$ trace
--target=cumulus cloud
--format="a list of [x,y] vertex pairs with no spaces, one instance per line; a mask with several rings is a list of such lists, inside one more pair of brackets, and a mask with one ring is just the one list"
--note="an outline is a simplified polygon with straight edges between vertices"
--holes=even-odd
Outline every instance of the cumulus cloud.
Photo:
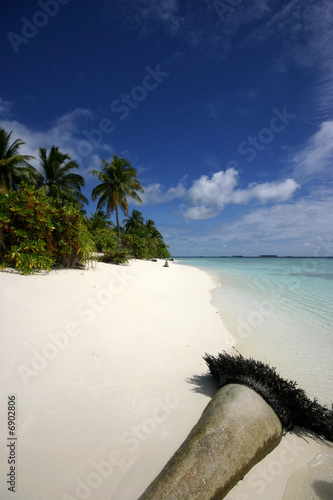
[[146,190],[142,196],[143,204],[154,203],[165,203],[177,199],[183,200],[179,206],[178,215],[180,212],[183,218],[191,220],[203,220],[213,218],[220,214],[227,204],[246,204],[254,200],[262,204],[271,203],[279,203],[287,201],[292,198],[295,193],[300,186],[296,181],[290,178],[280,182],[251,183],[246,189],[236,189],[239,181],[239,173],[235,168],[230,168],[225,171],[220,171],[216,172],[211,176],[203,175],[198,179],[194,180],[190,188],[186,189],[185,184],[186,178],[182,179],[177,186],[172,187],[165,191],[160,183],[151,184],[143,188]]
[[182,211],[182,215],[184,219],[193,220],[204,220],[213,218],[217,216],[221,211],[222,210],[212,207],[214,206],[209,207],[202,205],[198,206],[191,207],[183,210]]
[[233,167],[224,171],[215,172],[211,177],[204,175],[194,182],[192,186],[187,193],[187,201],[190,206],[183,213],[183,217],[193,220],[200,220],[214,217],[220,213],[226,204],[244,204],[249,202],[255,200],[263,204],[268,203],[278,203],[286,201],[292,198],[296,191],[300,187],[297,182],[290,178],[280,182],[252,183],[245,189],[235,189],[238,183],[239,178],[239,174]]
[[147,186],[143,186],[144,188],[144,193],[140,196],[144,204],[157,203],[165,203],[173,200],[178,198],[183,198],[186,193],[186,189],[184,185],[185,177],[174,187],[172,187],[165,191],[163,191],[163,186],[158,183],[151,184]]
[[238,173],[235,169],[231,168],[224,171],[219,171],[215,173],[210,177],[206,175],[201,176],[199,179],[194,181],[187,194],[187,197],[190,204],[195,205],[202,205],[207,207],[214,206],[219,209],[222,210],[225,204],[229,202],[234,189],[238,182]]
[[248,188],[244,190],[236,190],[233,194],[232,199],[234,203],[246,203],[253,199],[257,199],[261,203],[273,202],[277,203],[289,200],[300,186],[295,180],[289,178],[283,182],[276,182],[257,184],[250,184]]

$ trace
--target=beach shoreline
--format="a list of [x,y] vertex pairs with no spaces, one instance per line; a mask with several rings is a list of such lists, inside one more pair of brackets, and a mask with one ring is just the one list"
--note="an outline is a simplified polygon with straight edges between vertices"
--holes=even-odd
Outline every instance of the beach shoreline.
[[[175,262],[164,268],[164,260],[156,261],[131,261],[127,267],[98,263],[95,268],[84,270],[61,270],[26,277],[13,273],[0,273],[0,285],[3,297],[0,308],[2,344],[1,392],[4,400],[14,394],[18,405],[17,420],[17,478],[18,498],[42,498],[66,500],[83,498],[96,499],[136,500],[155,477],[184,440],[218,388],[202,358],[206,352],[213,355],[232,348],[234,340],[224,326],[217,309],[211,304],[211,292],[217,284],[208,273],[202,270]],[[289,433],[278,448],[252,470],[227,496],[228,500],[267,500],[267,490],[271,500],[281,500],[290,474],[306,467],[309,461],[320,453],[330,453],[328,448],[312,440],[305,444],[304,439]],[[0,484],[1,499],[12,498],[3,473]],[[6,426],[2,425],[2,443],[6,438]],[[0,414],[3,423],[6,417],[4,406]],[[2,449],[4,459],[8,450]],[[259,475],[264,469],[266,476]]]
[[[249,472],[228,494],[225,498],[229,500],[267,500],[267,494],[271,500],[330,500],[333,494],[333,444],[295,426],[292,432],[285,433],[279,446],[254,467]],[[237,336],[236,317],[230,321],[230,314],[227,323],[224,318],[225,303],[221,311],[221,302],[216,298],[219,296],[218,289],[225,285],[223,278],[220,273],[206,266],[202,267],[198,263],[192,264],[198,269],[202,270],[211,276],[216,285],[211,291],[211,303],[218,311],[222,322],[227,330],[229,323],[232,328],[229,332],[234,337],[234,345],[229,354],[238,353],[246,357],[253,356],[248,345],[245,351],[242,344],[242,337]],[[324,405],[330,409],[330,403],[325,400]],[[237,304],[231,313],[236,314]]]

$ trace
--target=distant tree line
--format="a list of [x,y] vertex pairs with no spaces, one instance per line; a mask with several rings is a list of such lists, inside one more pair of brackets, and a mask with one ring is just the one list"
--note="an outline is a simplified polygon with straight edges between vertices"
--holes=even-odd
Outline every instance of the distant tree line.
[[[50,270],[55,266],[73,267],[82,265],[96,254],[105,262],[120,263],[126,262],[130,258],[149,259],[154,257],[167,258],[170,254],[161,234],[152,219],[145,221],[140,211],[134,210],[129,215],[128,200],[132,199],[142,205],[140,194],[144,191],[137,177],[137,171],[126,159],[113,155],[111,161],[102,160],[101,170],[93,170],[89,172],[98,177],[99,183],[92,191],[92,200],[97,202],[97,210],[88,216],[83,205],[90,203],[81,191],[85,184],[83,177],[75,171],[80,167],[69,155],[61,152],[58,147],[52,146],[48,152],[45,148],[39,148],[39,169],[34,168],[30,163],[35,157],[19,154],[19,149],[24,143],[20,138],[11,143],[11,134],[0,128],[0,267],[14,267],[25,274],[40,269]],[[109,217],[114,211],[116,216],[116,227],[111,221]],[[120,225],[119,216],[121,210],[124,214],[123,226]]]

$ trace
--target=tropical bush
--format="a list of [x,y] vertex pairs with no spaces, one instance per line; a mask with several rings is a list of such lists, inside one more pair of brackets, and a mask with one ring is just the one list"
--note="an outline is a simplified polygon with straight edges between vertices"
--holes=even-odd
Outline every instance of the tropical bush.
[[114,230],[109,228],[105,228],[103,229],[99,229],[95,231],[92,235],[95,243],[96,249],[99,252],[111,252],[116,251],[119,247],[119,240]]
[[122,264],[127,263],[129,258],[128,253],[124,250],[117,250],[113,251],[104,253],[104,255],[99,258],[100,261],[106,263],[118,264]]
[[24,274],[28,274],[36,270],[49,270],[55,266],[75,267],[86,263],[95,247],[94,243],[80,214],[78,208],[70,204],[65,205],[60,201],[50,198],[44,192],[22,183],[17,191],[11,191],[6,195],[0,195],[0,267],[14,267]]
[[105,262],[114,262],[119,263],[119,255],[123,255],[129,258],[145,259],[156,258],[166,258],[171,257],[167,246],[164,242],[162,236],[155,226],[153,221],[149,220],[145,223],[143,216],[138,210],[133,210],[131,215],[123,221],[124,227],[119,227],[119,237],[117,228],[113,226],[106,213],[99,209],[95,213],[91,213],[91,216],[85,219],[88,228],[95,243],[97,251],[106,254],[101,260]]
[[169,258],[170,254],[167,246],[162,239],[158,239],[145,236],[140,236],[137,234],[125,234],[122,238],[122,245],[127,251],[129,255],[139,259],[164,258]]

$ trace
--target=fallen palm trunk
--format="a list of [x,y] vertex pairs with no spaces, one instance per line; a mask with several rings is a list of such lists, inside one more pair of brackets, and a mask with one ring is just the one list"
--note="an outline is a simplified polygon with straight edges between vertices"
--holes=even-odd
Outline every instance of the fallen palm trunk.
[[207,354],[204,358],[208,365],[212,375],[217,381],[221,387],[227,384],[242,384],[251,388],[261,395],[265,401],[269,404],[279,418],[285,430],[291,430],[295,425],[301,427],[333,442],[333,411],[320,405],[316,400],[312,401],[307,397],[305,391],[297,386],[297,382],[285,380],[277,374],[275,369],[261,362],[251,359],[247,359],[240,355],[233,356],[225,352],[215,357]]
[[243,476],[278,445],[282,436],[282,427],[279,419],[264,399],[253,390],[242,385],[230,384],[219,390],[206,408],[202,416],[185,441],[153,482],[138,500],[217,500],[222,499]]

